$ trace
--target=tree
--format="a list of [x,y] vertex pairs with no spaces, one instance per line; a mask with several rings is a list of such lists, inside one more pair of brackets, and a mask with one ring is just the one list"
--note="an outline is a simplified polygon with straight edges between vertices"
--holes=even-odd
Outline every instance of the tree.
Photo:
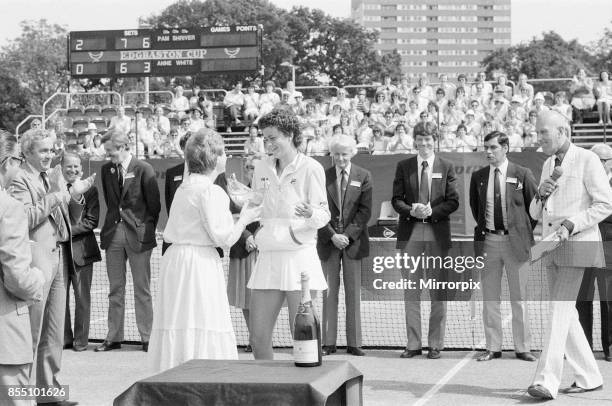
[[595,58],[594,67],[596,72],[605,71],[612,72],[612,28],[605,27],[603,36],[593,44],[592,43],[589,47]]
[[13,132],[18,123],[22,121],[30,112],[28,105],[29,97],[29,91],[21,87],[18,81],[4,70],[0,68],[0,128]]
[[67,84],[66,57],[66,29],[56,24],[51,24],[44,19],[37,21],[25,21],[21,23],[22,32],[20,36],[12,41],[0,51],[0,65],[7,76],[15,81],[4,82],[4,86],[11,86],[11,90],[18,84],[21,90],[28,98],[27,111],[40,114],[43,102],[54,93]]
[[[374,50],[373,45],[379,36],[377,32],[367,30],[351,21],[331,17],[320,10],[298,7],[288,11],[275,6],[266,0],[222,0],[194,1],[181,0],[162,11],[160,15],[151,17],[146,21],[156,27],[232,25],[239,24],[263,24],[262,62],[265,68],[263,80],[274,79],[279,84],[288,81],[292,72],[280,65],[285,61],[297,66],[297,85],[313,85],[321,82],[324,77],[329,78],[333,85],[357,84],[369,82],[374,78],[379,78],[382,70],[399,71],[399,58],[387,56],[383,65],[383,58]],[[196,82],[207,87],[230,87],[231,76],[224,75],[198,77]]]

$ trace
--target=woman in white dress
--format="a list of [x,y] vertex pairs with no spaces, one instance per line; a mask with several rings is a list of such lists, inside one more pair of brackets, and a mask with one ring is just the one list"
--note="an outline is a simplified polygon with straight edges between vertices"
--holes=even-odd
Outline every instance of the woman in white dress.
[[221,259],[214,246],[232,246],[238,239],[247,224],[258,219],[262,207],[250,207],[246,203],[238,221],[234,223],[229,207],[229,198],[220,186],[213,184],[218,173],[224,172],[226,159],[223,141],[220,135],[209,129],[202,129],[189,138],[185,148],[186,166],[189,174],[177,190],[164,233],[164,240],[172,244],[162,258],[159,283],[160,289],[156,302],[149,352],[151,368],[156,371],[166,370],[192,359],[238,359],[236,341],[232,325]]
[[330,214],[327,203],[324,168],[317,161],[299,152],[298,147],[301,143],[300,121],[293,113],[285,109],[276,109],[261,118],[259,122],[267,149],[272,155],[256,163],[252,187],[263,196],[263,210],[260,222],[262,226],[255,236],[255,243],[260,251],[248,285],[251,290],[250,315],[251,338],[255,359],[273,359],[272,336],[274,326],[283,302],[287,301],[289,312],[290,328],[293,329],[293,322],[300,300],[301,272],[308,273],[310,280],[310,288],[314,291],[326,290],[327,286],[316,249],[317,230],[329,222]]

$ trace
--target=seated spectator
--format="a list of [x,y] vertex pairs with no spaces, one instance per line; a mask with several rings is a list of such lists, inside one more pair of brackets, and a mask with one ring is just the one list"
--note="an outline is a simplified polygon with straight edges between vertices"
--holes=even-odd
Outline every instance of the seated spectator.
[[282,90],[281,93],[281,100],[277,108],[283,109],[287,109],[292,110],[292,103],[291,105],[289,101],[290,101],[291,95],[287,90]]
[[[526,93],[525,95],[528,99],[532,99],[534,96],[534,89],[532,85],[527,82],[528,78],[526,74],[522,73],[521,73],[518,78],[517,88],[521,88],[526,89]],[[513,94],[517,94],[516,90]],[[527,106],[524,107],[527,108]]]
[[98,134],[96,134],[93,138],[92,143],[93,143],[92,147],[90,151],[90,159],[93,160],[104,160],[106,156],[106,152],[103,144],[102,143],[102,137]]
[[357,102],[354,100],[350,100],[350,106],[348,111],[347,112],[348,117],[349,115],[349,119],[352,124],[355,129],[361,121],[363,119],[364,115],[362,112],[357,109]]
[[255,92],[255,88],[251,83],[247,89],[247,93],[244,97],[244,114],[247,120],[252,121],[256,120],[259,115],[260,95]]
[[410,133],[412,134],[412,130],[419,120],[420,116],[420,111],[418,110],[418,106],[416,101],[414,100],[410,100],[408,104],[409,108],[407,112],[405,113],[406,121]]
[[322,128],[316,127],[314,130],[314,138],[308,141],[306,149],[306,154],[312,156],[322,156],[329,155],[329,138],[325,137]]
[[469,99],[466,94],[466,88],[462,86],[460,86],[456,88],[454,99],[457,107],[457,108],[463,111],[464,112],[468,110],[470,108],[469,103]]
[[439,112],[444,112],[446,109],[448,101],[445,91],[440,88],[436,90],[436,93],[434,102],[437,106]]
[[[486,81],[486,73],[482,71],[478,72],[478,73],[475,81],[471,88],[472,98],[477,98],[475,97],[481,98],[487,95],[491,95],[493,92],[493,88],[491,84]],[[481,102],[482,104],[482,99]]]
[[420,87],[416,86],[413,89],[412,101],[413,99],[417,104],[419,111],[421,111],[426,110],[428,105],[430,101],[427,97],[422,96],[422,90]]
[[225,95],[223,102],[224,107],[225,111],[224,114],[225,124],[228,128],[234,125],[239,125],[241,122],[240,118],[242,110],[244,106],[245,100],[244,95],[241,90],[242,88],[242,83],[239,81],[234,84],[233,89]]
[[509,107],[509,103],[501,93],[497,93],[493,101],[493,105],[491,109],[490,109],[492,114],[495,121],[502,123],[505,121],[508,111]]
[[484,137],[494,131],[495,131],[495,127],[493,123],[490,121],[484,121],[482,125],[482,129],[480,135],[478,139],[479,143],[478,146],[481,147],[484,145]]
[[314,127],[318,127],[326,124],[327,120],[327,117],[317,112],[315,103],[310,102],[306,104],[306,109],[305,113],[301,118],[302,122],[306,125]]
[[427,107],[428,114],[429,116],[429,120],[438,126],[442,120],[440,116],[440,113],[437,104],[434,102],[430,102]]
[[250,156],[254,156],[258,158],[262,158],[266,156],[265,146],[263,140],[259,135],[259,130],[256,125],[252,125],[248,128],[249,138],[245,142],[244,147],[244,151],[245,155]]
[[440,85],[439,83],[438,89],[439,89],[443,90],[445,95],[448,100],[451,100],[455,98],[456,92],[457,87],[451,82],[448,79],[448,75],[445,73],[443,73],[439,75]]
[[[457,137],[455,133],[449,131],[447,127],[444,125],[440,127],[439,151],[444,152],[468,152],[469,149],[463,141]],[[459,126],[457,131],[459,132],[461,126]]]
[[394,113],[404,114],[406,110],[406,105],[400,100],[399,95],[397,92],[391,92],[389,106],[388,105],[388,110],[390,110]]
[[404,103],[408,103],[408,101],[411,97],[412,92],[412,88],[409,83],[408,79],[405,77],[403,77],[400,82],[400,84],[397,89],[396,92],[398,94],[399,100],[403,102]]
[[428,100],[428,102],[436,100],[435,99],[435,94],[433,88],[429,85],[429,81],[427,76],[426,74],[422,74],[418,81],[418,87],[419,87],[421,91],[420,92],[421,97],[423,97]]
[[259,98],[259,117],[263,116],[273,110],[280,102],[280,97],[275,91],[274,93],[275,85],[273,81],[267,81],[265,84],[265,91]]
[[493,92],[486,92],[484,84],[488,82],[476,82],[472,87],[471,96],[473,100],[477,100],[484,108],[487,106]]
[[534,96],[533,102],[532,111],[536,111],[539,115],[539,113],[545,110],[549,110],[549,107],[545,105],[545,99],[543,94],[539,92]]
[[144,157],[148,159],[152,156],[157,154],[161,155],[163,152],[157,143],[160,138],[158,131],[155,124],[155,117],[148,117],[145,121],[145,125],[143,129],[139,128],[138,133],[138,141],[142,144],[143,148]]
[[131,118],[125,115],[125,109],[123,106],[119,106],[117,110],[117,115],[112,117],[110,121],[110,125],[109,126],[108,131],[118,132],[122,134],[127,135],[131,128]]
[[574,115],[573,115],[578,123],[582,123],[583,119],[583,113],[591,110],[595,104],[595,98],[593,92],[593,84],[591,79],[587,77],[585,69],[579,69],[577,76],[572,77],[572,82],[569,90],[572,95],[571,104],[574,109]]
[[145,128],[146,126],[146,120],[143,115],[142,111],[136,109],[134,119],[132,120],[131,125],[130,131],[135,134],[137,130],[137,128],[139,132],[140,130]]
[[189,116],[186,116],[181,119],[179,127],[177,130],[178,134],[178,138],[177,142],[188,133],[190,133],[189,129],[191,125],[191,121]]
[[197,132],[200,129],[205,127],[205,122],[203,118],[202,117],[202,112],[199,107],[198,107],[191,109],[191,117],[189,129],[190,132],[193,133]]
[[[465,122],[463,124],[466,128],[467,134],[477,140],[478,140],[479,136],[481,132],[481,126],[476,120],[474,111],[470,109],[466,112],[465,117]],[[449,131],[453,131],[452,127],[449,126]]]
[[297,95],[302,96],[302,93],[296,90],[295,87],[295,83],[292,81],[288,81],[286,85],[286,92],[287,90],[289,96],[288,103],[290,105],[292,105],[296,103],[296,99]]
[[560,92],[555,93],[555,104],[550,109],[559,112],[566,120],[570,125],[572,121],[572,108],[567,102],[566,93],[562,91],[558,91]]
[[410,152],[414,150],[414,141],[413,136],[409,135],[405,125],[400,123],[395,127],[395,131],[393,136],[388,140],[387,148],[387,152],[394,153],[406,153]]
[[461,86],[464,90],[464,94],[467,100],[471,100],[471,86],[468,84],[467,80],[467,76],[464,74],[460,74],[457,79],[458,83],[457,89]]
[[392,136],[395,132],[395,128],[397,124],[397,121],[392,111],[388,109],[385,113],[384,117],[384,121],[381,123],[384,130],[384,134],[388,136]]
[[596,101],[599,117],[599,124],[610,124],[610,111],[612,103],[612,81],[609,80],[609,74],[606,70],[599,73],[599,80],[595,83],[594,90],[594,94],[596,97]]
[[198,100],[197,105],[201,110],[203,114],[203,117],[205,120],[210,119],[215,119],[213,107],[214,107],[213,102],[207,98],[205,90],[198,93]]
[[199,95],[200,91],[201,91],[199,86],[195,85],[192,90],[191,96],[189,99],[189,108],[192,109],[195,107],[200,107],[199,104]]
[[331,108],[331,112],[330,113],[327,117],[327,126],[330,130],[334,125],[340,124],[341,115],[342,111],[341,106],[336,104]]
[[368,99],[366,97],[366,90],[364,89],[360,89],[357,94],[355,101],[356,109],[365,115],[370,113],[370,103]]
[[523,107],[523,104],[520,96],[516,95],[512,96],[512,97],[509,109],[515,110],[516,114],[516,115],[521,121],[525,121],[527,119],[527,115],[526,111]]
[[475,151],[478,146],[478,142],[476,138],[473,134],[469,134],[466,125],[460,124],[457,128],[456,133],[455,150],[458,152],[468,152]]
[[343,130],[343,134],[354,138],[355,136],[355,126],[351,120],[350,121],[350,117],[347,112],[342,112],[340,116],[340,125],[342,126]]
[[534,111],[530,111],[528,115],[528,120],[523,126],[523,143],[524,147],[532,147],[536,145],[538,141],[538,138],[536,128],[538,113]]
[[330,111],[329,106],[329,105],[322,95],[321,96],[320,94],[315,96],[315,104],[316,112],[320,115],[327,117]]
[[170,130],[170,123],[168,118],[164,116],[164,110],[161,106],[157,106],[155,110],[155,115],[154,117],[157,129],[161,135],[165,137],[169,134]]
[[334,125],[333,125],[330,137],[332,137],[336,135],[342,135],[346,132],[341,124],[336,124]]
[[509,101],[511,100],[513,93],[513,88],[507,84],[507,79],[506,75],[502,74],[497,77],[497,82],[495,86],[495,92],[501,92],[502,95]]
[[516,110],[510,109],[507,114],[508,114],[505,121],[505,132],[508,137],[510,148],[514,147],[519,148],[518,151],[520,151],[520,149],[523,145],[524,123],[516,114]]
[[533,105],[533,96],[529,96],[529,89],[526,87],[519,85],[518,88],[518,94],[515,94],[515,96],[516,100],[520,100],[521,106],[525,111],[529,111],[532,109]]
[[187,138],[191,134],[187,132],[183,133],[183,137],[179,136],[179,129],[172,129],[169,135],[163,143],[161,147],[165,158],[183,158],[184,156],[183,151],[180,146],[180,142],[181,138]]
[[345,89],[343,88],[339,88],[337,92],[337,97],[332,98],[330,105],[332,107],[337,104],[340,105],[342,110],[348,111],[350,107],[350,100],[346,97],[347,93]]
[[398,89],[397,88],[397,87],[390,82],[392,82],[391,77],[387,74],[386,73],[383,77],[383,85],[377,88],[376,93],[382,93],[386,96],[385,97],[386,100],[390,100],[390,94]]
[[175,89],[175,95],[170,107],[173,112],[177,113],[178,117],[181,118],[188,112],[190,108],[190,104],[188,99],[183,95],[185,89],[181,86],[177,86]]
[[382,122],[385,113],[388,109],[389,104],[386,101],[386,96],[384,92],[378,92],[375,97],[375,102],[372,103],[370,107],[370,116],[374,121],[378,122]]
[[387,144],[390,137],[386,137],[383,132],[383,128],[378,125],[374,125],[372,129],[373,135],[371,143],[371,153],[374,155],[384,154],[387,149]]
[[295,115],[300,116],[302,116],[306,114],[306,103],[304,102],[302,94],[300,93],[295,96],[295,102],[291,107],[291,108]]
[[370,126],[370,119],[366,117],[363,117],[360,122],[355,132],[356,134],[357,148],[363,148],[369,150],[372,142],[373,134],[372,128]]
[[433,122],[433,120],[430,116],[427,110],[422,110],[419,116],[420,120],[419,122],[423,122],[424,123],[429,122]]

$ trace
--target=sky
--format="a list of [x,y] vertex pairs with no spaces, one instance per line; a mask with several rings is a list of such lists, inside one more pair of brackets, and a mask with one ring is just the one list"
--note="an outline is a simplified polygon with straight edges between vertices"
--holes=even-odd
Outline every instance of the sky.
[[[65,26],[69,31],[92,30],[128,29],[137,27],[139,17],[156,14],[175,1],[170,0],[8,0],[0,0],[2,9],[0,13],[0,46],[19,36],[21,31],[19,23],[24,20],[38,20],[44,17],[49,22]],[[567,40],[576,39],[584,45],[601,37],[605,27],[612,28],[612,0],[512,0],[512,43],[516,44],[540,35],[544,31],[555,31]],[[295,5],[304,5],[311,8],[319,8],[335,17],[350,17],[350,8],[351,0],[271,0],[280,7],[290,8]]]

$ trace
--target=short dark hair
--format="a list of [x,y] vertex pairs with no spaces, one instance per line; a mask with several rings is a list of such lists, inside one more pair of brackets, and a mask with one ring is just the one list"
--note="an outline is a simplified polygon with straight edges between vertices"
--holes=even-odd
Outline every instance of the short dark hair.
[[202,128],[190,137],[185,146],[185,159],[190,173],[198,173],[205,174],[215,169],[217,162],[217,158],[223,154],[224,150],[224,145],[222,137],[214,130],[206,128]]
[[76,153],[72,152],[65,151],[62,156],[61,159],[61,163],[62,167],[64,165],[67,158],[75,158],[79,160],[80,163],[82,160],[80,155]]
[[509,139],[507,135],[503,132],[499,131],[494,131],[492,132],[487,134],[484,138],[484,142],[490,141],[491,140],[497,138],[499,143],[502,147],[505,146],[509,148]]
[[261,117],[259,121],[259,126],[262,131],[269,127],[273,127],[277,129],[285,135],[292,138],[293,145],[298,149],[302,142],[301,126],[297,116],[291,111],[287,109],[275,108],[270,112]]
[[438,127],[434,123],[430,122],[418,122],[414,127],[413,132],[415,141],[418,136],[432,136],[434,140],[438,140]]

